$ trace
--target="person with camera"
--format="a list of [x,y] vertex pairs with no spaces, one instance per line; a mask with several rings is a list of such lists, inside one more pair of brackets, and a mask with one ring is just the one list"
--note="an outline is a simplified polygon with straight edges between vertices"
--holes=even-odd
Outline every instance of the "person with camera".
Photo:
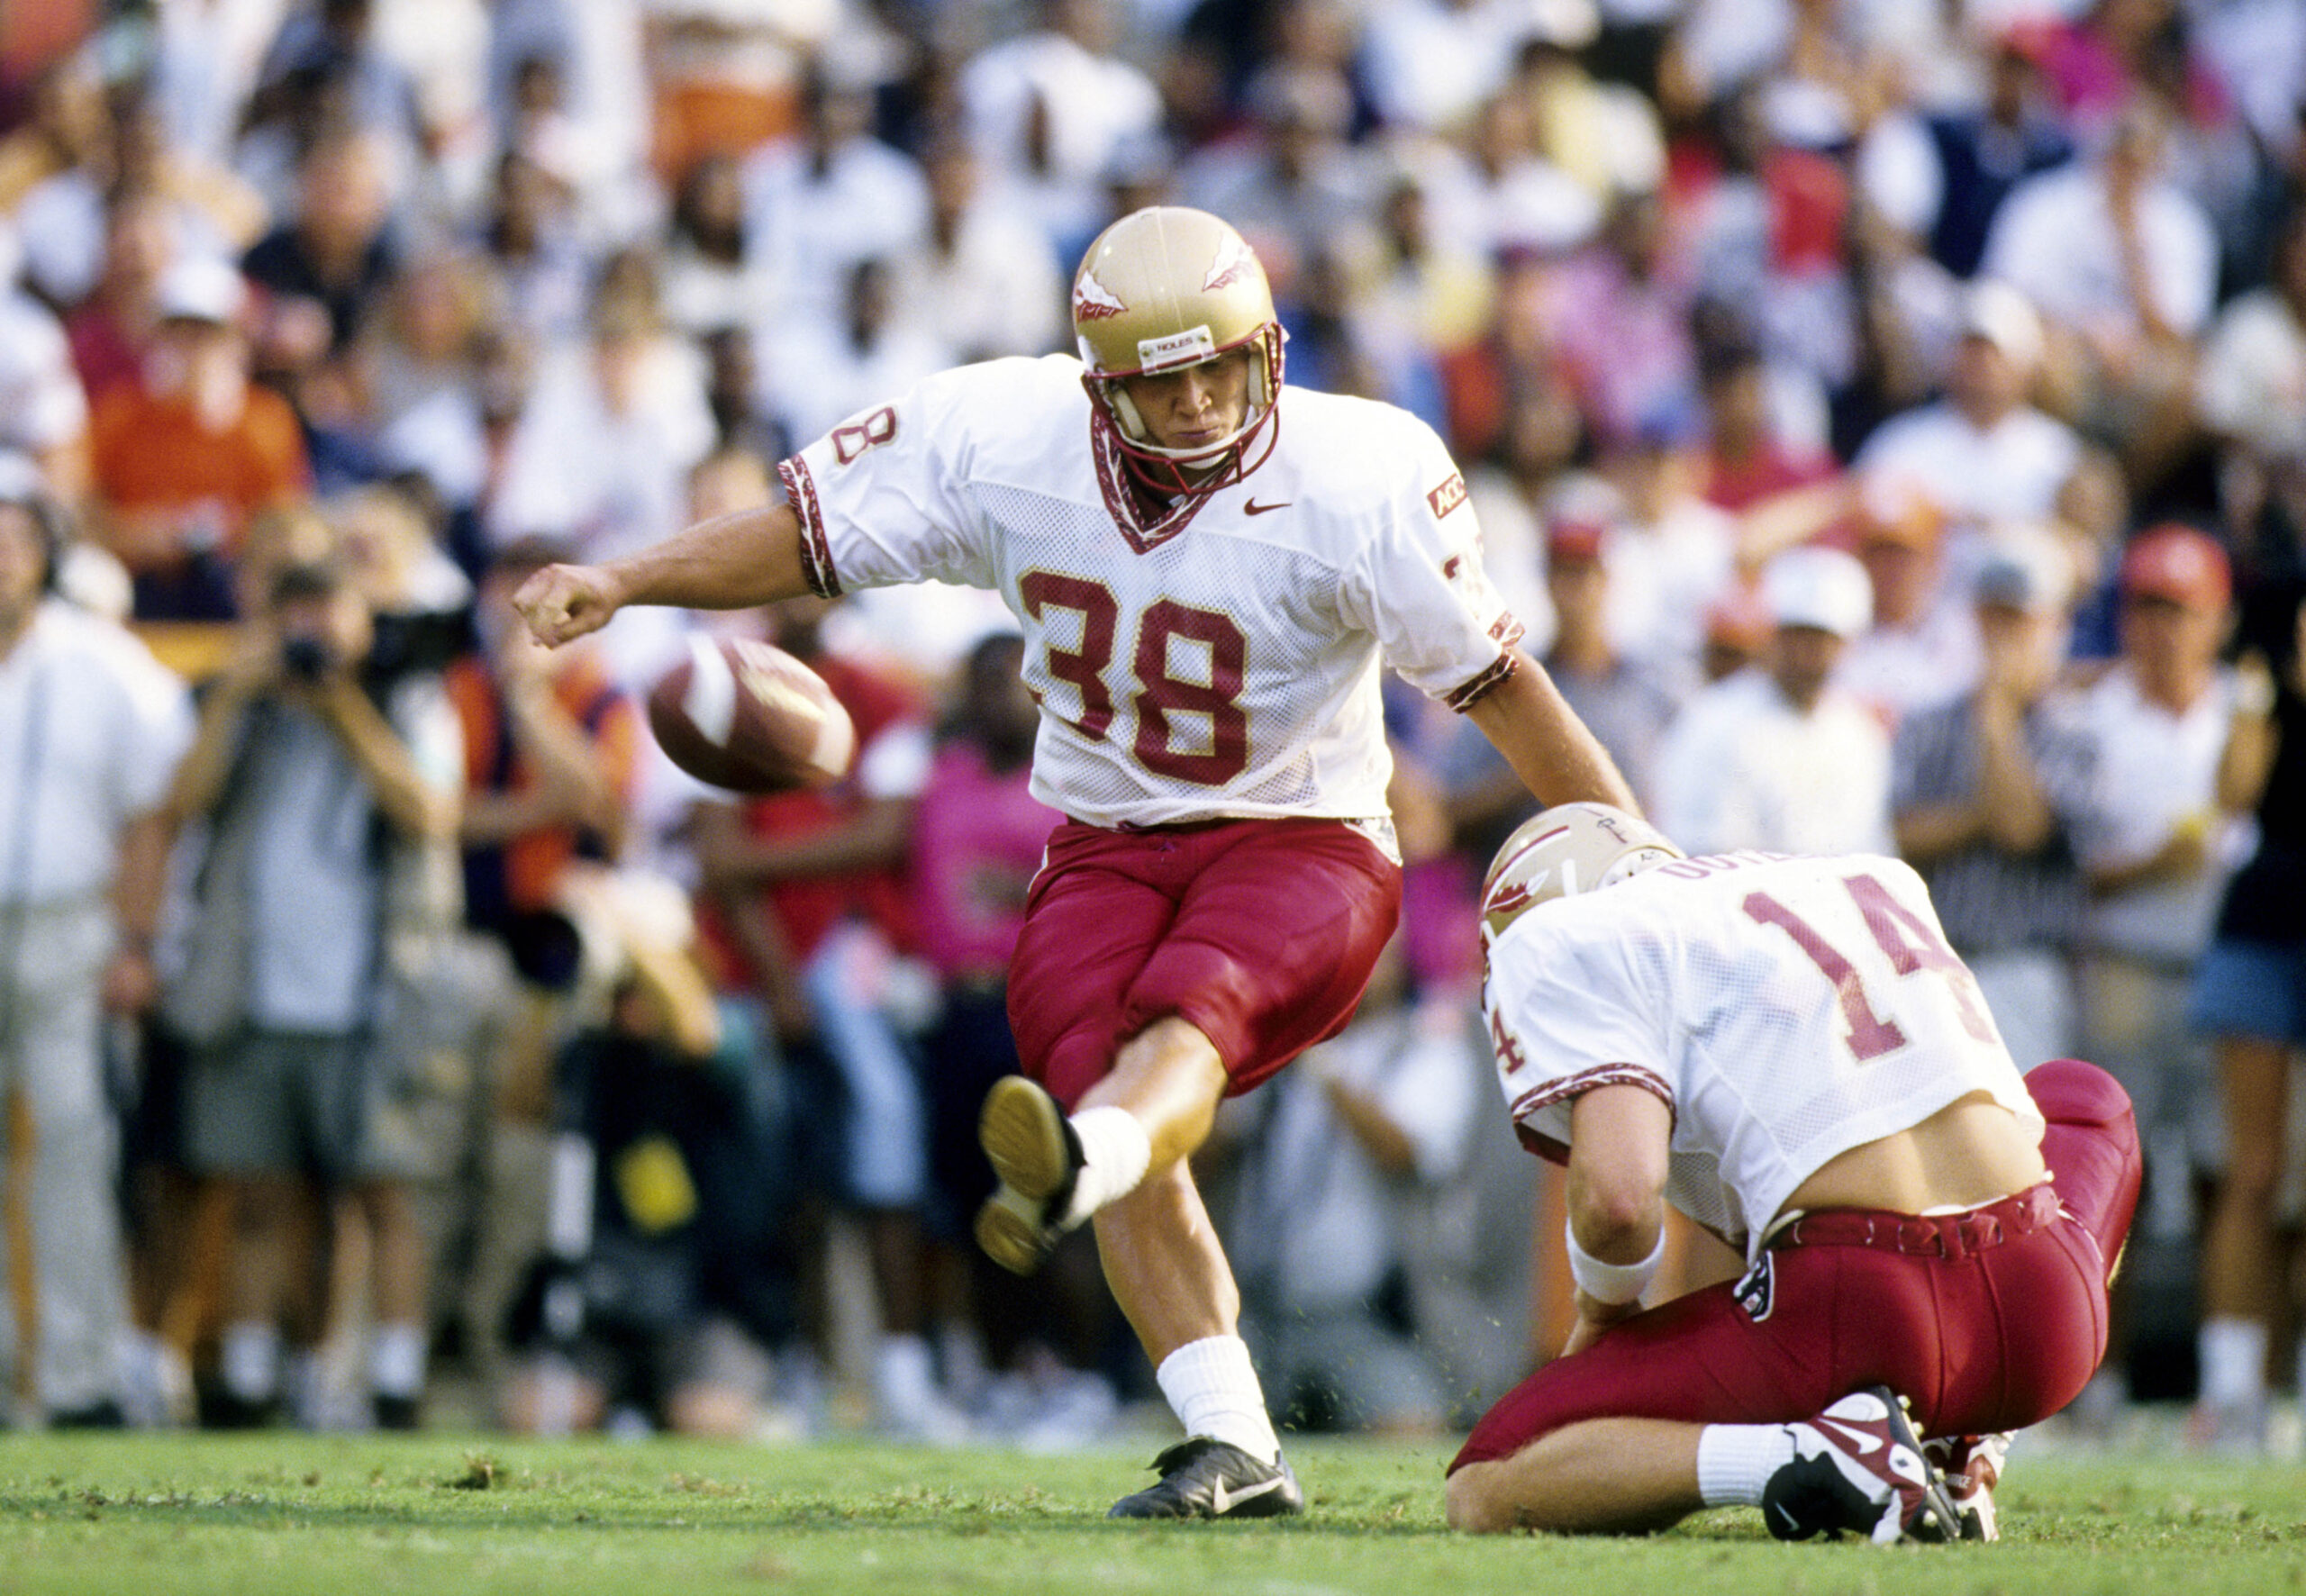
[[233,656],[203,696],[198,730],[170,795],[175,814],[204,829],[181,964],[167,996],[167,1018],[193,1049],[185,1110],[186,1155],[195,1171],[222,1183],[235,1207],[237,1246],[224,1283],[219,1417],[227,1423],[262,1422],[279,1396],[280,1317],[295,1281],[295,1226],[307,1178],[357,1202],[370,1231],[372,1333],[368,1375],[379,1424],[411,1425],[422,1386],[425,1263],[404,1177],[414,1149],[391,1147],[377,1132],[377,1111],[389,1088],[376,1041],[389,1031],[396,938],[436,926],[441,913],[426,908],[427,861],[454,839],[462,781],[458,722],[432,676],[403,674],[380,683],[369,670],[374,618],[333,557],[287,564],[271,578],[258,612],[241,623]]
[[182,686],[125,630],[52,596],[67,529],[60,509],[24,457],[0,454],[0,1087],[30,1131],[6,1152],[30,1151],[29,1260],[11,1258],[4,1279],[26,1297],[0,1319],[20,1390],[28,1387],[50,1425],[120,1423],[123,1394],[115,1352],[127,1324],[119,1220],[113,1186],[117,1142],[105,1088],[104,1017],[149,1008],[156,987],[151,950],[168,844],[162,803],[176,760],[190,736],[191,716]]

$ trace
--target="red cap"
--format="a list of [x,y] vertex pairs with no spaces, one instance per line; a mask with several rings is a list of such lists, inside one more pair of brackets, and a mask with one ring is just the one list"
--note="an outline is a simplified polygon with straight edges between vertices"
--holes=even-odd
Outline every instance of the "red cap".
[[1566,517],[1551,521],[1547,530],[1547,556],[1549,563],[1568,562],[1597,562],[1602,559],[1606,538],[1606,529],[1597,521]]
[[2222,611],[2229,602],[2231,588],[2230,567],[2224,550],[2214,539],[2190,527],[2174,521],[2153,527],[2134,539],[2124,554],[2120,569],[2120,586],[2125,594],[2163,598],[2189,609]]

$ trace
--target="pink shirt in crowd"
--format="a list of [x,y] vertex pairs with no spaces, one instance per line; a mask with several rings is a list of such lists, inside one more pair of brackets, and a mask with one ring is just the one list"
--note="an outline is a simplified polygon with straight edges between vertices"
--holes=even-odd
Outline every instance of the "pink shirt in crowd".
[[1000,975],[1007,967],[1022,919],[1027,889],[1040,866],[1047,837],[1063,817],[1030,796],[1025,766],[1002,775],[990,772],[979,749],[957,740],[940,747],[916,809],[913,866],[918,950],[946,980]]

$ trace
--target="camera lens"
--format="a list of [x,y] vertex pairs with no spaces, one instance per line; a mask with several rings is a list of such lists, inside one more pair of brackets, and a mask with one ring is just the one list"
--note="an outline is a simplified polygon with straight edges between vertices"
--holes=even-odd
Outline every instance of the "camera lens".
[[316,637],[295,636],[287,639],[282,647],[282,667],[292,676],[306,681],[317,680],[327,673],[331,661],[327,645]]

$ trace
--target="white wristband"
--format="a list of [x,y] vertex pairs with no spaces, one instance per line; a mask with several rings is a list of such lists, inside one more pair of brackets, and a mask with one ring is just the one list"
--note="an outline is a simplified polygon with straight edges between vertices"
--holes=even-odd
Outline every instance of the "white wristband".
[[1662,1225],[1657,1243],[1646,1258],[1634,1265],[1612,1265],[1592,1256],[1580,1247],[1572,1223],[1565,1222],[1565,1238],[1571,1275],[1578,1289],[1595,1301],[1612,1307],[1638,1301],[1658,1272],[1664,1256],[1666,1239]]

